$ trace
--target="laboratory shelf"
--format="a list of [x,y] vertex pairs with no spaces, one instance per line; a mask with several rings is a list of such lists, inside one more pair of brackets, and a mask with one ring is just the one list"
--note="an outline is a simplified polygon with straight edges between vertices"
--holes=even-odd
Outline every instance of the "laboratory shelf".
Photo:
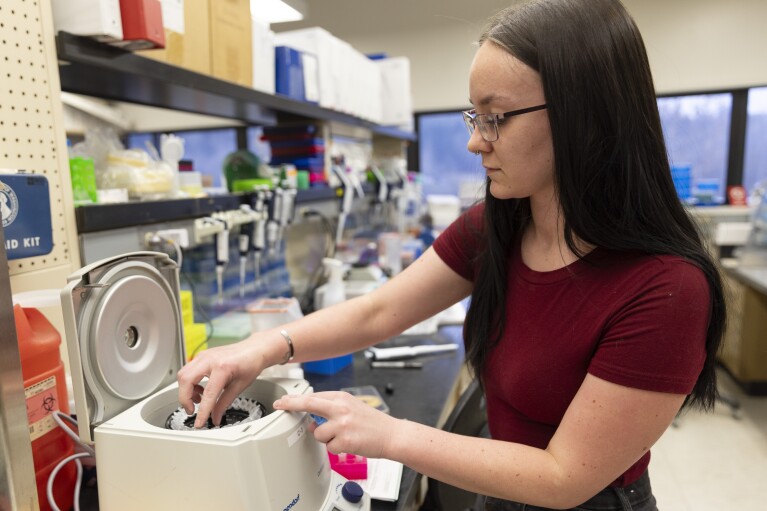
[[204,217],[216,212],[237,209],[248,200],[247,194],[233,194],[212,197],[171,199],[139,201],[123,203],[83,205],[75,209],[75,215],[78,233],[82,234],[149,224]]
[[[201,198],[183,198],[135,201],[123,203],[83,205],[75,209],[75,215],[78,233],[83,234],[142,225],[198,218],[210,215],[217,212],[237,209],[243,204],[252,204],[252,193],[234,193]],[[295,205],[340,200],[343,196],[343,190],[339,188],[325,187],[319,187],[297,191]],[[369,183],[363,183],[363,190],[367,197],[372,197],[375,192],[375,186]]]
[[351,115],[281,96],[269,94],[148,58],[87,38],[60,31],[57,36],[57,47],[62,91],[95,97],[239,120],[252,125],[273,126],[280,122],[315,120],[336,122],[368,129],[375,135],[412,141],[416,139],[415,133],[376,124]]

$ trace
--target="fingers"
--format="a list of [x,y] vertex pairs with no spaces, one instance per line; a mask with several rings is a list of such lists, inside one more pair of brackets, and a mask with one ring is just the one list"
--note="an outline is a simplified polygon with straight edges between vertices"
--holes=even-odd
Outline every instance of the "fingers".
[[231,404],[241,393],[247,386],[239,382],[240,383],[229,385],[221,394],[212,410],[211,417],[214,425],[219,426],[223,415]]
[[[197,415],[194,426],[196,428],[200,428],[204,426],[208,418],[219,400],[223,390],[228,382],[227,380],[220,377],[216,377],[212,374],[202,394],[197,411]],[[225,410],[229,403],[223,408]],[[220,422],[220,414],[219,419]]]
[[[243,355],[238,355],[235,359],[223,350],[218,350],[215,355],[210,352],[204,353],[179,370],[177,377],[179,385],[179,400],[185,411],[191,415],[195,410],[195,403],[197,414],[194,427],[198,428],[203,427],[210,416],[216,425],[220,424],[221,418],[230,404],[250,382],[251,378],[243,376],[240,364],[243,360]],[[204,377],[208,377],[208,381],[204,387],[199,383]]]
[[286,395],[277,400],[273,403],[273,407],[277,410],[296,411],[305,411],[319,416],[328,418],[328,414],[332,408],[334,403],[348,395],[346,392],[320,392],[307,395]]
[[202,395],[204,391],[204,387],[198,384],[194,385],[191,399],[193,403],[198,404],[200,403]]
[[188,415],[194,413],[194,404],[199,403],[204,388],[198,384],[203,376],[197,376],[190,372],[186,366],[177,373],[178,389],[178,398],[179,402]]

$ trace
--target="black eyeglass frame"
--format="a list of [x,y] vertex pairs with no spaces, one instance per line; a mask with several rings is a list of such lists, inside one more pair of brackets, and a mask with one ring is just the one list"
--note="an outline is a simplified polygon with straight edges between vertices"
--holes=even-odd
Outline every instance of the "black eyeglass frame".
[[[542,110],[547,108],[547,103],[539,105],[511,111],[499,114],[477,114],[475,109],[462,111],[464,121],[471,136],[478,125],[480,134],[485,141],[490,142],[496,142],[499,138],[498,125],[508,118],[515,116]],[[483,127],[488,127],[492,124],[495,136],[492,140],[488,138]]]

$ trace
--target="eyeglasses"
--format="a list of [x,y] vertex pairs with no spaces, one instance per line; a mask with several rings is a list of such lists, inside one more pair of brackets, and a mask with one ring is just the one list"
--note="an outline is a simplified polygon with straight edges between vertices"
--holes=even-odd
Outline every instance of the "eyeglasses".
[[500,114],[477,114],[475,109],[462,112],[463,118],[470,135],[474,133],[475,127],[478,127],[481,135],[484,140],[488,142],[495,142],[499,139],[498,125],[503,123],[507,118],[532,112],[548,108],[545,103],[540,105],[511,111]]

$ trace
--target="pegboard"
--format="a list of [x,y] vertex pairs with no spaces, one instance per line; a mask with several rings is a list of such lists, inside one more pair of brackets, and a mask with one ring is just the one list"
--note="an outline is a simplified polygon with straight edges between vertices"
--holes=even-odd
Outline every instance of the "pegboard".
[[[61,100],[60,87],[50,0],[1,0],[0,5],[0,169],[21,169],[27,172],[46,176],[49,183],[54,248],[48,255],[8,261],[13,292],[44,286],[29,282],[47,282],[47,287],[63,286],[65,278],[79,262],[76,230]],[[50,275],[53,269],[57,276]],[[27,278],[15,278],[23,275]]]

